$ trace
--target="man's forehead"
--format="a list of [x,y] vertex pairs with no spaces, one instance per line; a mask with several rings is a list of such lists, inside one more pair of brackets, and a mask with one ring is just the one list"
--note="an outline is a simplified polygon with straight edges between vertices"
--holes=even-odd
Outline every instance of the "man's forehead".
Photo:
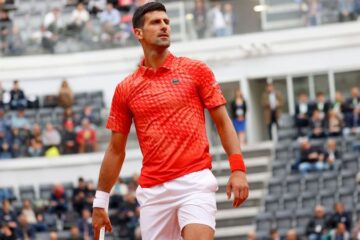
[[153,12],[149,12],[144,15],[145,22],[146,21],[157,19],[169,19],[168,14],[167,16],[166,12],[162,11],[151,11]]

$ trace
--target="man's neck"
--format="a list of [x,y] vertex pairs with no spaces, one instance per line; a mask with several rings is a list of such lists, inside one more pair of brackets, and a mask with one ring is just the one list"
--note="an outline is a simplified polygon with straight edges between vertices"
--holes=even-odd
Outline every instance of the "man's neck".
[[169,53],[169,52],[167,49],[163,50],[156,50],[153,49],[149,50],[144,50],[145,61],[144,62],[144,66],[149,67],[155,69],[159,68],[165,61]]

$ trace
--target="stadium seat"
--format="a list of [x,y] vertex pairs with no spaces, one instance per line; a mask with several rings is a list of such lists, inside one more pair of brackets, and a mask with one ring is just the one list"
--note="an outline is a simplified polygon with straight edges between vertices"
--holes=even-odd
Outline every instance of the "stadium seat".
[[347,186],[342,186],[345,188],[341,188],[339,191],[338,196],[340,202],[344,204],[344,206],[347,211],[351,211],[353,209],[354,205],[356,202],[355,194],[356,192],[354,194],[354,189],[350,188],[345,187]]
[[304,209],[299,209],[295,211],[295,218],[294,225],[300,228],[305,228],[308,223],[310,219],[313,215],[313,208],[302,208]]
[[286,188],[286,192],[291,193],[295,193],[299,194],[302,189],[302,179],[300,175],[290,175],[288,176],[287,176],[285,184]]
[[304,187],[305,191],[309,191],[316,192],[320,190],[320,186],[319,181],[321,174],[316,172],[314,173],[309,173],[305,175],[304,180]]
[[295,124],[294,119],[294,117],[292,115],[288,114],[284,114],[280,117],[279,122],[279,126],[280,130],[282,127],[282,129],[287,128],[293,128]]
[[30,110],[25,110],[25,117],[28,119],[31,124],[37,123],[38,121],[37,110],[32,110],[32,109]]
[[337,189],[338,183],[338,173],[335,171],[327,171],[329,172],[324,172],[321,179],[322,181],[322,189],[335,190]]
[[327,190],[321,190],[319,196],[319,200],[321,205],[325,207],[327,210],[333,209],[334,206],[336,201],[336,197],[333,190],[329,190],[325,189]]
[[283,197],[283,208],[286,210],[293,210],[298,208],[299,207],[298,200],[298,193],[285,193]]
[[40,109],[38,113],[39,123],[43,126],[45,126],[48,122],[53,123],[53,110],[51,109],[45,108],[41,108],[43,109]]
[[279,229],[289,229],[293,227],[293,215],[294,215],[292,210],[285,210],[283,211],[278,211],[275,213],[276,219],[276,227]]
[[313,192],[302,192],[300,196],[300,202],[301,208],[306,209],[312,209],[316,206],[317,200],[317,191]]
[[82,107],[86,105],[87,104],[89,104],[88,94],[87,92],[84,92],[80,93],[75,93],[74,95],[75,105],[78,106],[82,106]]
[[264,231],[268,233],[273,227],[273,221],[272,223],[273,218],[273,214],[270,212],[260,212],[256,217],[256,231]]
[[344,170],[340,172],[341,181],[341,185],[350,188],[355,188],[356,184],[356,177],[357,171],[353,170]]
[[358,154],[352,152],[350,153],[344,154],[344,156],[342,158],[342,165],[341,163],[342,169],[355,170],[359,170],[359,158]]
[[50,198],[51,193],[52,191],[53,185],[51,184],[41,184],[39,187],[39,195],[40,199],[47,200],[51,199]]
[[289,148],[287,144],[284,144],[280,142],[276,145],[275,150],[275,160],[278,161],[285,162],[289,161],[289,153],[288,155],[289,149],[287,148]]
[[37,198],[36,197],[34,186],[30,185],[26,186],[19,186],[19,192],[20,198],[21,200],[28,199],[32,201],[33,201]]
[[268,190],[270,195],[281,195],[283,192],[283,179],[281,178],[271,178],[268,184]]
[[265,198],[265,210],[266,212],[273,211],[277,211],[279,208],[279,197],[277,196],[272,196],[270,195]]
[[297,130],[293,128],[287,129],[281,129],[281,127],[278,131],[278,141],[291,140],[295,139],[297,136]]
[[287,166],[286,162],[276,162],[276,161],[272,163],[272,173],[274,177],[284,177],[286,175],[287,171]]
[[67,198],[70,199],[73,193],[74,185],[72,182],[65,182],[67,183],[63,183],[64,188]]

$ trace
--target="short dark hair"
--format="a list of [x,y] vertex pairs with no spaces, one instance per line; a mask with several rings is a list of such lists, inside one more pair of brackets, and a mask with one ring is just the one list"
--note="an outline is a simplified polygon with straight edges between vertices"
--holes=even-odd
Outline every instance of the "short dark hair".
[[144,23],[144,15],[149,12],[157,11],[161,11],[166,12],[166,8],[165,7],[162,3],[158,2],[149,2],[137,8],[133,16],[132,22],[133,26],[133,28],[139,28],[143,27]]

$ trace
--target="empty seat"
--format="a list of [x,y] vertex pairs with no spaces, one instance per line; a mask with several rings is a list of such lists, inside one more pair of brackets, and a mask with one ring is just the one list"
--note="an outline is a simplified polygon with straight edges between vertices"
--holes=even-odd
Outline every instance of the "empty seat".
[[268,190],[270,195],[278,195],[282,194],[283,190],[283,182],[282,178],[274,178],[270,180],[268,184]]
[[286,162],[273,162],[272,167],[272,173],[274,177],[281,177],[286,175],[287,171],[287,166]]
[[288,146],[289,145],[280,143],[278,144],[277,145],[275,151],[275,159],[278,160],[287,162],[289,159],[288,153],[289,149],[288,150]]
[[80,93],[75,93],[74,96],[74,101],[76,106],[84,106],[88,104],[89,104],[88,93],[84,92]]
[[[346,210],[346,211],[350,211],[353,209],[354,205],[356,202],[354,191],[354,189],[350,188],[343,188],[339,190],[339,200],[344,206]],[[344,187],[346,187],[345,185]]]
[[328,210],[333,209],[334,205],[335,205],[336,199],[334,192],[335,191],[329,190],[322,190],[321,192],[320,190],[319,198],[320,204],[326,208]]
[[283,211],[280,211],[276,212],[276,227],[279,229],[288,229],[292,228],[293,224],[293,211],[287,210]]
[[272,195],[265,197],[265,211],[269,212],[272,211],[277,211],[279,208],[279,197],[277,196],[270,196]]
[[344,154],[344,156],[342,158],[342,169],[354,170],[358,170],[359,168],[359,159],[358,154],[354,153],[347,153],[349,154]]
[[297,135],[297,130],[293,128],[285,129],[281,129],[281,127],[278,131],[278,141],[289,140],[295,139]]
[[334,171],[329,171],[331,172],[324,172],[322,176],[322,189],[335,190],[337,189],[338,183],[338,173]]
[[300,192],[302,189],[302,179],[300,175],[289,175],[286,179],[285,185],[286,189],[286,192],[291,193],[300,193]]
[[51,184],[43,184],[45,185],[40,185],[39,188],[39,195],[40,199],[45,200],[49,200],[50,198],[53,187],[53,185]]
[[357,171],[353,170],[343,170],[340,175],[341,179],[341,184],[342,186],[346,186],[348,188],[355,188],[356,184],[356,177]]
[[282,129],[289,128],[293,128],[295,124],[294,119],[295,118],[291,115],[289,114],[284,114],[280,117],[279,122],[279,128]]
[[34,186],[30,185],[28,186],[20,186],[19,189],[19,193],[21,200],[28,199],[32,201],[33,201],[37,198],[36,197]]
[[273,227],[273,214],[269,212],[260,212],[256,217],[256,231],[262,231],[269,232]]
[[301,228],[305,228],[307,225],[310,219],[313,215],[313,208],[307,208],[303,209],[299,209],[295,211],[295,215],[294,224],[295,226]]
[[64,188],[66,195],[68,199],[71,199],[74,187],[74,184],[71,182],[65,182],[67,183],[63,183]]
[[309,191],[316,192],[320,190],[320,183],[319,185],[320,174],[318,173],[309,173],[305,175],[304,180],[304,187],[305,191]]
[[298,208],[299,207],[298,200],[298,194],[300,193],[288,193],[283,196],[283,208],[286,210],[293,210]]
[[301,208],[306,209],[312,209],[316,206],[317,200],[317,192],[302,192],[300,196],[300,202]]

